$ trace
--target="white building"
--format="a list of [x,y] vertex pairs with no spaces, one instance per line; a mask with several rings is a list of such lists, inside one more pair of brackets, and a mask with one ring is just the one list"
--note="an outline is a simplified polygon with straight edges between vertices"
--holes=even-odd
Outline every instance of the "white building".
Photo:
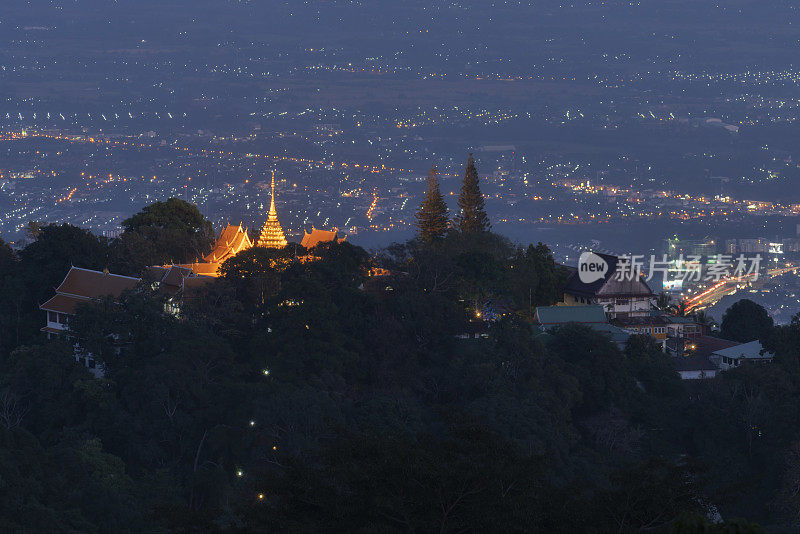
[[747,343],[738,345],[731,347],[718,350],[712,353],[708,358],[718,366],[720,370],[725,370],[740,366],[744,362],[767,363],[772,362],[774,354],[765,351],[758,340]]
[[[46,312],[46,325],[40,330],[46,333],[48,337],[61,336],[71,339],[69,327],[70,319],[75,315],[76,309],[80,304],[95,301],[107,296],[118,297],[126,290],[133,289],[142,280],[138,278],[112,274],[106,271],[97,271],[75,267],[71,267],[65,278],[56,289],[56,295],[44,303],[40,305],[40,309]],[[102,375],[102,370],[95,361],[91,354],[85,351],[76,343],[75,348],[75,357],[90,369],[97,376]]]

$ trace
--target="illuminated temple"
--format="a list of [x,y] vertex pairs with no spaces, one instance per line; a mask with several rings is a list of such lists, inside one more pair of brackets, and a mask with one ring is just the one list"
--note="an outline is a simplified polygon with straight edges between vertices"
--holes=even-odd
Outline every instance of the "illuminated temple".
[[267,220],[262,229],[256,246],[271,248],[283,248],[288,244],[281,226],[278,220],[275,205],[275,183],[273,174],[271,185],[271,198],[270,207]]
[[[281,225],[278,219],[275,201],[275,183],[273,174],[271,185],[271,196],[269,212],[258,239],[254,242],[248,235],[247,229],[240,225],[228,225],[223,229],[210,253],[197,262],[188,264],[183,264],[176,266],[190,271],[196,276],[205,276],[216,277],[220,266],[228,259],[254,246],[279,249],[285,247],[288,243]],[[304,232],[301,245],[307,249],[311,249],[322,243],[343,241],[345,237],[339,238],[337,228],[329,231],[312,228],[311,232]]]

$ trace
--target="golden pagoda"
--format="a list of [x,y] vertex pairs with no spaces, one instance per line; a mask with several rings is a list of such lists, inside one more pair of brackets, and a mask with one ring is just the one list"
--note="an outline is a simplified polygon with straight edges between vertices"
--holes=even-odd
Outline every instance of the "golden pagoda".
[[257,242],[257,246],[271,248],[282,248],[287,246],[287,241],[281,226],[278,220],[275,205],[275,192],[274,173],[273,171],[271,186],[272,191],[270,207],[267,220],[262,229],[259,238]]

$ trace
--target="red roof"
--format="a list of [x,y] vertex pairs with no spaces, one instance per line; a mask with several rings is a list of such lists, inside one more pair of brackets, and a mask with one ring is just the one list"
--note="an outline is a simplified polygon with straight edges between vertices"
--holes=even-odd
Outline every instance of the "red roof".
[[132,289],[140,282],[139,278],[125,276],[113,274],[106,272],[72,267],[56,291],[60,294],[66,294],[91,299],[95,299],[105,296],[119,297],[123,291]]
[[76,306],[80,303],[86,302],[90,299],[81,298],[65,295],[58,294],[53,297],[41,305],[40,306],[41,310],[57,312],[67,314],[74,314]]

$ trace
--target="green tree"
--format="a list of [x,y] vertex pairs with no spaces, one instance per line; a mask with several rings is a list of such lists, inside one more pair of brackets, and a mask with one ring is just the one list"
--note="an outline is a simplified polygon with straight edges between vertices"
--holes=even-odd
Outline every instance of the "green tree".
[[721,336],[724,338],[745,343],[751,341],[765,338],[770,332],[774,323],[767,311],[761,306],[749,299],[742,299],[729,307],[723,315],[721,326]]
[[125,233],[136,232],[155,246],[155,255],[149,260],[153,263],[185,263],[194,261],[210,251],[214,238],[212,225],[200,212],[195,205],[176,198],[171,198],[164,202],[157,202],[145,207],[138,213],[122,222]]
[[472,154],[470,154],[467,163],[462,186],[458,202],[460,210],[455,222],[456,227],[463,233],[476,233],[488,231],[491,227],[488,217],[485,211],[485,204],[483,196],[480,190],[479,176],[477,172]]
[[67,224],[57,225],[51,224],[40,228],[38,239],[20,251],[20,271],[35,303],[39,303],[51,297],[54,289],[65,277],[71,266],[100,270],[106,267],[108,247],[104,239],[99,238],[87,230]]
[[449,223],[447,206],[441,193],[438,178],[439,170],[433,165],[428,173],[427,182],[427,188],[424,199],[416,215],[416,226],[418,230],[418,236],[421,241],[429,243],[445,236]]

